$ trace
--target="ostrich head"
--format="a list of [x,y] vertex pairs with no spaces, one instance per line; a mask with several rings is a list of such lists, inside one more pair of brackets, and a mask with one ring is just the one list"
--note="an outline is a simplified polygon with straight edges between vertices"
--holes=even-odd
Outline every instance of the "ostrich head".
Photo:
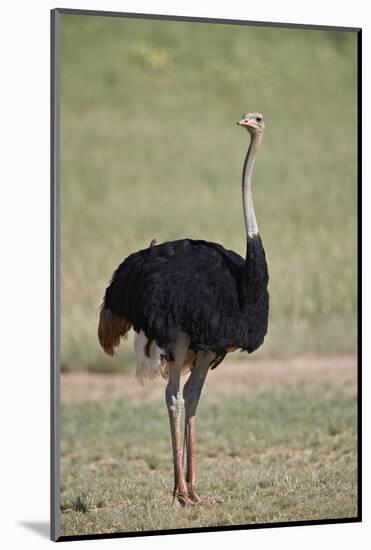
[[265,126],[263,116],[261,113],[254,112],[254,113],[249,112],[244,114],[242,118],[237,124],[237,125],[245,127],[251,135],[264,133]]

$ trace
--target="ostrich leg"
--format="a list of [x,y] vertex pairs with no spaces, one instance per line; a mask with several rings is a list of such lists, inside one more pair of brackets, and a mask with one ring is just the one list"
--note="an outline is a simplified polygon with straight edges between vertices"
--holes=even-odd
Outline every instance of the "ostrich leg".
[[169,376],[165,394],[169,417],[173,451],[174,475],[174,482],[173,503],[178,502],[183,506],[189,503],[187,487],[182,462],[182,454],[180,428],[180,421],[182,409],[184,408],[184,401],[180,391],[180,378],[183,364],[189,345],[190,341],[187,335],[180,333],[178,337],[173,351],[174,361],[169,367]]
[[214,356],[213,352],[198,352],[196,362],[188,379],[184,387],[183,392],[185,403],[185,432],[184,437],[185,441],[186,459],[186,479],[188,491],[188,496],[191,501],[195,503],[200,503],[201,499],[197,494],[195,488],[196,481],[195,458],[195,416],[197,407],[201,393],[209,368],[211,362]]

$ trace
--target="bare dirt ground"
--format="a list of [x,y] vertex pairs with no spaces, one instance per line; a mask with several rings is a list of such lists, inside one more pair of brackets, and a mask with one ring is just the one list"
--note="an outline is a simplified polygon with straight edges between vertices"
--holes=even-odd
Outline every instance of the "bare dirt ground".
[[[245,395],[253,391],[261,391],[278,387],[298,387],[327,390],[339,389],[348,393],[356,393],[357,365],[355,356],[327,357],[322,358],[303,356],[294,359],[284,360],[227,360],[214,371],[209,373],[204,392],[209,399],[220,399],[235,395]],[[134,374],[98,374],[85,372],[63,373],[61,377],[61,400],[65,403],[76,403],[84,401],[94,401],[104,399],[126,399],[134,404],[155,402],[163,399],[165,386],[165,381],[159,378],[153,381],[149,381],[142,385],[135,379]]]

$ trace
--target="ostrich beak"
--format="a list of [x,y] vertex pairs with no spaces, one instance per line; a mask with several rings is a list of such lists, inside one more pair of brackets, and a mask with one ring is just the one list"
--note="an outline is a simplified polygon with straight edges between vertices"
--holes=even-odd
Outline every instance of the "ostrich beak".
[[252,119],[246,119],[244,118],[237,122],[237,125],[245,127],[251,127],[256,128],[256,125],[254,120]]

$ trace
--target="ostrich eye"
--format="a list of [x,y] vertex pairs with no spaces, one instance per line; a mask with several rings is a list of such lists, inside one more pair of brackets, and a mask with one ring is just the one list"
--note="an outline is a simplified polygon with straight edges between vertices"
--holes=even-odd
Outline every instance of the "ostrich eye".
[[259,123],[263,122],[262,121],[262,118],[260,117],[256,117],[256,121]]

